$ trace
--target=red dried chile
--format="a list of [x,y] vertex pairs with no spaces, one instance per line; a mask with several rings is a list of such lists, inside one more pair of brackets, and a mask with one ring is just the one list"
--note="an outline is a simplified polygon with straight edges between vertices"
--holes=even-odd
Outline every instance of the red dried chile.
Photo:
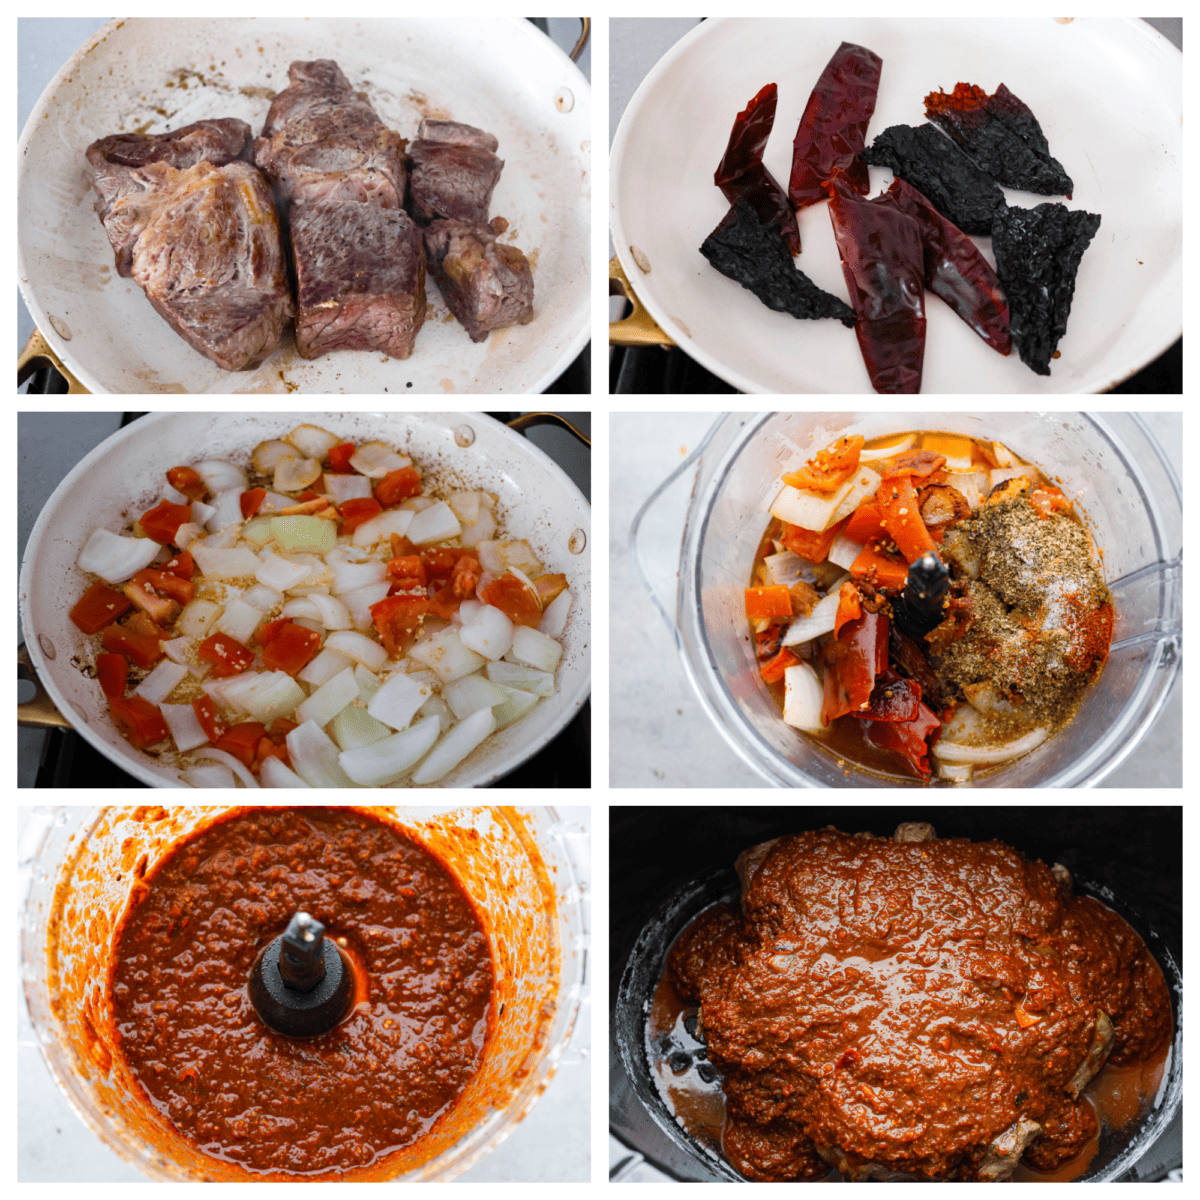
[[798,210],[823,198],[822,185],[840,176],[854,192],[865,196],[870,188],[867,166],[858,156],[864,147],[866,128],[875,107],[882,66],[881,58],[865,47],[843,42],[825,67],[809,98],[793,143],[793,160],[788,192],[792,207]]
[[851,303],[858,318],[856,333],[873,388],[879,394],[914,394],[920,392],[926,327],[924,304],[924,251],[919,223],[901,210],[862,200],[850,192],[840,180],[825,186],[830,196],[829,209]]
[[856,712],[869,704],[876,678],[887,669],[889,619],[881,613],[865,613],[860,617],[846,622],[835,637],[828,640],[821,648],[825,665],[822,721],[826,724],[847,713]]

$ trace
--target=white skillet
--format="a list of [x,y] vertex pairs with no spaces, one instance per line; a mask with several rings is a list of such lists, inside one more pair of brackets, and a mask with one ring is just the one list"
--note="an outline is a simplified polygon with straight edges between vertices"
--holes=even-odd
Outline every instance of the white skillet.
[[[114,21],[89,41],[58,73],[31,114],[21,139],[18,164],[19,283],[38,328],[68,368],[92,393],[350,393],[539,392],[552,382],[588,342],[590,205],[590,88],[583,74],[550,40],[522,18],[395,20],[159,18]],[[159,133],[205,117],[238,116],[260,132],[273,92],[284,89],[291,60],[335,58],[356,88],[366,91],[382,119],[407,138],[414,138],[421,115],[434,114],[481,126],[496,134],[505,166],[491,209],[509,220],[511,239],[534,263],[535,320],[530,326],[497,332],[477,346],[453,319],[431,280],[428,291],[432,306],[411,358],[400,362],[377,353],[341,351],[309,362],[298,357],[289,332],[282,349],[253,372],[226,373],[189,347],[158,317],[134,282],[119,277],[84,174],[84,150],[95,138],[127,129]]]
[[50,497],[30,535],[20,575],[20,609],[26,644],[39,679],[63,715],[82,736],[124,770],[151,786],[181,786],[177,771],[132,748],[114,728],[99,683],[84,676],[79,665],[92,659],[90,643],[67,616],[89,581],[75,564],[83,543],[98,525],[116,532],[160,498],[167,468],[205,458],[224,459],[245,466],[256,443],[283,435],[302,421],[312,422],[355,442],[378,439],[406,451],[430,476],[453,486],[485,488],[499,494],[506,536],[526,538],[549,571],[566,574],[574,601],[563,640],[564,654],[557,675],[557,694],[541,703],[525,719],[494,735],[441,782],[443,787],[472,787],[491,783],[537,752],[562,730],[588,697],[590,686],[590,508],[580,492],[554,462],[520,435],[480,413],[385,414],[373,413],[162,413],[145,416],[106,440],[74,468]]
[[[697,249],[729,207],[711,180],[737,114],[768,81],[779,84],[778,114],[764,161],[786,188],[797,122],[822,69],[842,40],[863,44],[884,59],[878,103],[867,132],[868,143],[891,123],[922,124],[924,95],[964,80],[993,92],[1001,81],[1030,106],[1076,187],[1072,201],[1005,190],[1009,204],[1032,206],[1050,199],[1103,215],[1103,224],[1083,258],[1067,331],[1049,377],[1036,376],[1014,353],[1006,359],[989,348],[936,297],[927,297],[928,330],[922,390],[927,393],[1100,392],[1120,382],[1169,347],[1182,331],[1182,54],[1142,21],[1101,19],[776,19],[708,19],[679,41],[648,75],[626,109],[611,150],[611,220],[614,245],[631,285],[659,325],[695,360],[744,392],[871,393],[855,334],[833,321],[802,321],[768,310],[743,288],[712,270]],[[796,264],[821,287],[844,299],[847,293],[824,200],[799,214],[803,249]],[[871,167],[872,196],[891,182],[891,170]],[[992,263],[990,237],[976,241]]]

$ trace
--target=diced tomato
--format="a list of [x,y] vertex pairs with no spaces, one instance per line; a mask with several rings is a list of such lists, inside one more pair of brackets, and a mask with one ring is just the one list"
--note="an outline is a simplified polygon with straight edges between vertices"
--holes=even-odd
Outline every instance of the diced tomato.
[[342,533],[351,534],[361,525],[379,515],[382,511],[382,507],[376,499],[368,498],[357,498],[344,501],[337,508],[342,521]]
[[393,558],[400,558],[419,553],[418,547],[406,537],[392,532],[390,536],[390,541]]
[[863,548],[851,566],[850,573],[853,579],[870,584],[878,588],[897,591],[903,588],[907,579],[908,565],[899,555],[880,549],[877,541],[873,538]]
[[327,457],[332,473],[349,473],[353,471],[350,461],[356,449],[355,443],[345,442],[333,446],[329,451]]
[[501,610],[517,625],[536,627],[542,616],[542,609],[537,599],[520,579],[509,571],[502,576],[494,579],[478,594],[480,600]]
[[945,466],[946,460],[944,456],[927,449],[905,451],[888,461],[879,474],[884,481],[904,477],[928,478]]
[[321,634],[290,621],[272,637],[263,650],[263,664],[271,670],[282,670],[293,677],[306,666],[318,652],[321,642]]
[[226,678],[243,672],[254,662],[254,654],[245,646],[225,633],[216,633],[207,638],[197,649],[197,656],[202,660],[213,664],[212,675],[216,678]]
[[832,544],[843,530],[847,519],[843,519],[824,531],[810,531],[794,525],[784,523],[780,539],[787,549],[812,563],[819,563],[826,560]]
[[452,582],[447,580],[435,595],[428,598],[430,612],[439,617],[450,619],[461,607],[462,597],[456,596]]
[[783,482],[796,488],[832,492],[842,485],[857,469],[865,438],[860,434],[839,439],[819,452],[799,471],[784,475]]
[[936,715],[922,702],[918,700],[918,716],[911,721],[889,721],[873,720],[864,722],[861,727],[868,740],[878,747],[894,751],[910,764],[920,778],[928,777],[931,773],[928,760],[930,737],[939,733],[941,724]]
[[774,658],[760,666],[760,672],[764,681],[770,684],[782,681],[787,668],[800,662],[799,658],[789,648],[783,647]]
[[433,547],[420,550],[420,557],[426,568],[428,580],[447,579],[451,576],[459,554],[455,551],[448,548],[438,547]]
[[278,744],[283,744],[288,733],[299,727],[299,723],[288,718],[282,717],[276,717],[268,727],[268,736]]
[[423,618],[430,610],[430,601],[424,597],[390,596],[369,607],[373,622],[385,647],[392,658],[396,658],[405,651],[415,638]]
[[241,493],[239,500],[243,519],[248,520],[256,515],[260,509],[266,497],[266,490],[260,487]]
[[745,606],[747,619],[753,621],[780,617],[791,618],[792,608],[789,589],[784,585],[745,588]]
[[415,467],[407,466],[387,473],[375,485],[373,490],[376,500],[385,508],[393,507],[406,500],[423,494],[421,475]]
[[169,730],[159,709],[141,696],[134,695],[127,698],[113,698],[109,700],[111,716],[119,731],[136,749],[144,750],[169,738]]
[[274,639],[286,625],[293,623],[291,617],[281,617],[266,623],[256,631],[254,638],[260,645],[264,646]]
[[174,600],[182,605],[190,602],[194,598],[195,586],[190,579],[164,570],[146,568],[133,575],[131,582]]
[[208,494],[208,488],[200,474],[192,468],[180,466],[171,468],[167,472],[167,479],[171,486],[187,497],[189,501],[198,502],[203,502]]
[[904,476],[881,483],[877,491],[877,500],[882,520],[888,535],[895,543],[910,565],[927,552],[936,548],[921,517],[915,490],[911,477]]
[[566,589],[567,581],[566,574],[557,573],[553,574],[544,574],[533,581],[539,601],[544,609]]
[[178,614],[180,607],[175,601],[159,594],[152,588],[132,580],[124,586],[125,593],[137,609],[145,614],[158,625],[165,626]]
[[190,580],[194,574],[195,568],[194,560],[190,553],[182,550],[162,565],[161,570],[173,575]]
[[126,689],[129,661],[122,655],[108,652],[98,654],[96,658],[96,676],[105,695],[111,699],[122,697]]
[[869,502],[863,504],[850,515],[842,531],[848,539],[860,545],[865,545],[870,538],[886,537],[887,532],[881,522],[881,515],[877,504]]
[[837,637],[823,642],[822,653],[825,665],[822,722],[826,724],[847,713],[854,713],[868,706],[876,677],[887,669],[889,620],[881,613],[865,613],[860,617],[846,623]]
[[277,758],[290,767],[290,757],[286,744],[273,741],[270,737],[264,736],[259,741],[256,748],[255,755],[251,768],[254,773],[258,774],[266,758]]
[[230,726],[220,713],[216,704],[210,696],[204,695],[193,699],[192,704],[193,709],[210,743],[215,744]]
[[265,735],[265,726],[262,722],[246,721],[229,727],[213,744],[216,748],[232,755],[250,770],[253,766],[259,742]]
[[130,633],[143,638],[161,640],[164,632],[147,614],[136,610],[122,623],[125,630]]
[[461,600],[472,596],[482,575],[482,568],[479,562],[469,551],[460,552],[451,576],[451,585],[454,596]]
[[141,668],[148,668],[158,661],[163,655],[160,637],[143,636],[126,626],[110,625],[103,630],[102,643],[106,651],[122,655]]
[[427,570],[419,556],[414,554],[401,557],[395,557],[388,561],[385,570],[387,578],[391,580],[414,580],[423,588],[427,582]]
[[81,631],[87,634],[94,634],[113,622],[131,607],[131,601],[122,593],[102,582],[96,582],[87,589],[68,615]]
[[177,505],[164,500],[141,516],[138,523],[146,537],[165,545],[172,544],[181,525],[191,520],[191,505]]

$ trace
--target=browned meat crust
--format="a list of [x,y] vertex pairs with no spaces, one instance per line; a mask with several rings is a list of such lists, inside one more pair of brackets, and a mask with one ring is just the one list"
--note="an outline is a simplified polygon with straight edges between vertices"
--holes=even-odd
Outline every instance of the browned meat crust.
[[474,127],[453,122],[424,119],[419,128],[418,139],[409,146],[409,164],[411,169],[410,198],[413,215],[422,221],[447,218],[478,226],[486,224],[492,195],[504,164],[495,154],[499,144],[493,135]]

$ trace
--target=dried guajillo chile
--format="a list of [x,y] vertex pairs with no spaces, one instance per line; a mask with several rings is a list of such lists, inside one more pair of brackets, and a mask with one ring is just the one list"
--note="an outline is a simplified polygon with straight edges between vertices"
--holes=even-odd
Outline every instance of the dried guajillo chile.
[[740,199],[747,199],[764,221],[781,233],[792,256],[801,253],[799,229],[785,190],[764,165],[762,160],[775,118],[777,102],[777,84],[765,85],[736,118],[725,153],[714,175],[714,181],[733,206]]
[[865,142],[865,131],[875,108],[883,59],[865,47],[843,42],[825,67],[808,100],[793,143],[793,160],[788,192],[792,207],[798,210],[824,198],[823,184],[840,176],[852,191],[865,196],[870,188],[867,166],[859,157]]
[[914,127],[897,125],[886,128],[862,154],[868,164],[887,167],[922,194],[934,208],[964,233],[990,236],[992,220],[1007,206],[1003,192],[993,179],[973,163],[956,144],[930,124]]
[[925,97],[926,117],[941,128],[999,183],[1038,194],[1072,196],[1074,185],[1060,163],[1051,156],[1046,138],[1033,112],[1002,83],[991,97],[979,86],[959,82],[952,93],[933,92]]
[[997,273],[1010,307],[1011,337],[1023,362],[1039,375],[1050,375],[1050,361],[1066,328],[1080,261],[1101,223],[1101,216],[1055,203],[1045,203],[1032,208],[1010,208],[994,222],[992,234]]
[[740,198],[699,249],[714,268],[750,291],[764,304],[773,310],[788,313],[799,319],[833,317],[850,327],[855,323],[854,311],[838,298],[820,289],[802,272],[797,269],[776,229],[762,218],[748,199]]
[[829,210],[851,301],[858,318],[856,333],[872,385],[879,394],[914,394],[920,392],[926,327],[924,303],[924,253],[919,222],[897,208],[860,200],[839,180],[825,186],[830,197]]
[[1010,320],[1007,300],[996,274],[970,238],[942,215],[924,195],[901,178],[893,181],[888,190],[872,200],[873,204],[895,207],[919,223],[924,251],[925,287],[937,295],[988,344],[1005,356],[1011,351]]

